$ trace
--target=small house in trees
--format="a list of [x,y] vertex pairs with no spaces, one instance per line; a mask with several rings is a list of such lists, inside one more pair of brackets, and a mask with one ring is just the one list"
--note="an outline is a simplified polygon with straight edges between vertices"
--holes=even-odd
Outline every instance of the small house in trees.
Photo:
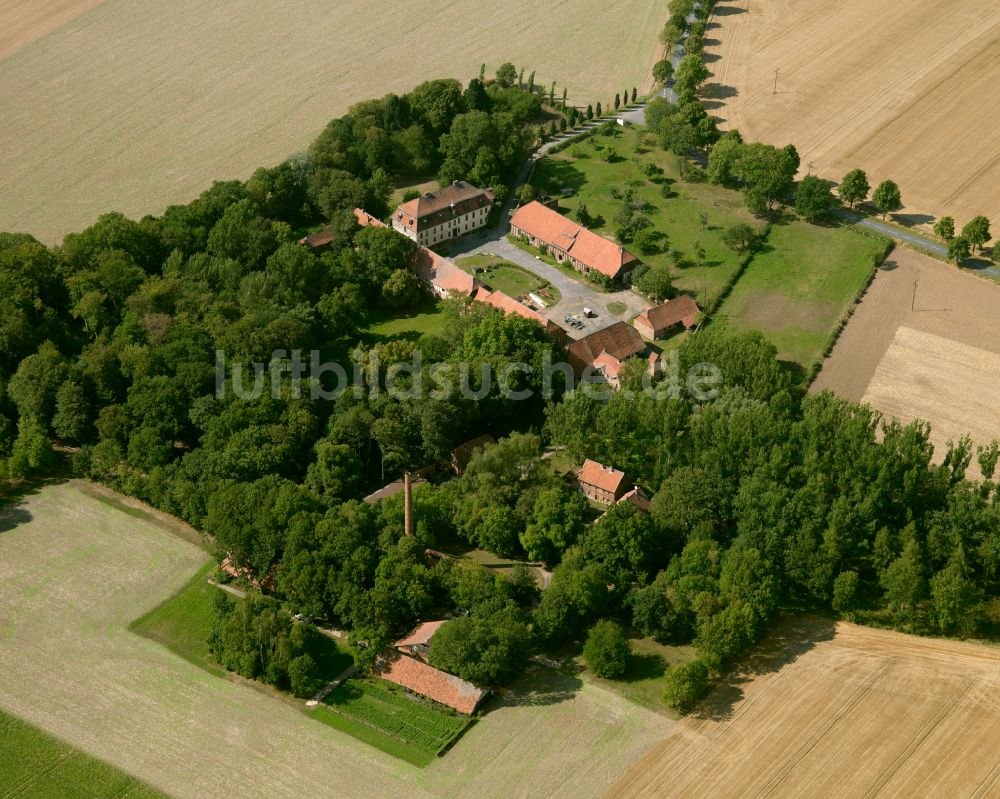
[[486,225],[495,199],[489,189],[482,189],[462,181],[456,181],[449,186],[434,192],[427,192],[422,196],[398,206],[392,217],[392,228],[422,246],[431,246],[445,240],[458,237]]
[[510,222],[510,228],[513,235],[526,239],[533,247],[546,247],[549,253],[561,263],[565,262],[584,274],[595,272],[603,275],[611,281],[627,285],[631,283],[632,272],[640,263],[639,259],[620,245],[595,233],[537,201],[533,201],[518,208]]
[[329,248],[333,242],[333,238],[332,227],[328,225],[317,231],[299,239],[298,243],[306,247],[315,252],[321,252]]
[[700,310],[694,300],[689,295],[680,295],[674,299],[646,311],[639,315],[634,321],[635,329],[646,338],[651,340],[661,338],[668,332],[677,327],[682,326],[686,329],[691,329],[697,325]]
[[616,389],[619,384],[619,374],[625,363],[646,351],[646,344],[635,328],[624,322],[617,322],[612,325],[578,340],[567,347],[567,359],[577,377],[602,380]]
[[624,472],[588,459],[577,473],[577,480],[580,488],[587,497],[603,505],[609,505],[619,501],[628,494],[632,486],[629,480]]
[[412,633],[394,644],[394,648],[401,652],[426,661],[429,654],[431,640],[440,627],[445,624],[445,620],[422,622]]
[[474,454],[487,446],[497,443],[491,435],[485,434],[476,438],[466,442],[455,448],[451,453],[451,465],[456,474],[460,476],[465,472]]
[[642,513],[648,513],[650,506],[650,500],[648,496],[642,488],[638,486],[634,486],[631,490],[626,493],[618,500],[618,504],[630,504]]

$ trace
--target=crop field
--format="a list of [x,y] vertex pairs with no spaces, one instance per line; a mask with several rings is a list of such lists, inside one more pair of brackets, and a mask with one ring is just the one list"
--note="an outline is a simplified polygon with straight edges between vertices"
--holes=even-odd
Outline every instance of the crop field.
[[[560,202],[561,211],[574,219],[580,203],[584,203],[594,222],[589,226],[601,235],[614,238],[614,217],[623,203],[613,195],[631,188],[635,200],[642,202],[655,230],[665,235],[659,253],[639,255],[649,265],[679,263],[673,273],[676,287],[693,294],[700,305],[704,306],[715,300],[738,269],[742,256],[725,247],[720,236],[726,227],[745,221],[760,229],[761,225],[745,210],[742,196],[737,192],[704,183],[687,183],[679,181],[676,160],[661,149],[652,136],[644,135],[636,128],[628,128],[612,137],[595,136],[540,161],[531,182],[556,197],[565,188],[576,194]],[[604,161],[594,149],[594,142],[608,143],[618,154],[613,162]],[[640,171],[640,165],[653,164],[663,170],[664,175],[651,179]],[[700,265],[695,256],[697,243],[705,252]],[[670,197],[663,197],[663,182],[670,188]]]
[[[911,250],[897,248],[879,273],[810,389],[814,392],[828,389],[849,400],[867,402],[878,410],[907,422],[918,419],[931,423],[931,438],[938,461],[943,456],[948,442],[967,434],[978,444],[986,445],[1000,436],[1000,345],[995,333],[996,319],[1000,317],[1000,287]],[[977,475],[974,458],[970,476]]]
[[1000,5],[986,0],[910,0],[906,4],[848,0],[831,4],[799,0],[729,0],[718,7],[708,33],[707,56],[712,73],[705,95],[709,111],[725,119],[724,127],[740,129],[745,138],[780,145],[794,142],[802,156],[804,169],[812,161],[814,173],[836,181],[854,167],[866,168],[873,186],[886,178],[899,182],[906,207],[901,218],[912,224],[927,224],[932,216],[951,214],[962,224],[977,213],[1000,218],[1000,114],[995,103],[982,101],[993,96],[1000,79]]
[[607,796],[614,797],[660,797],[835,796],[842,797],[899,796],[995,796],[1000,788],[1000,759],[994,734],[1000,721],[1000,650],[967,643],[919,638],[846,624],[798,619],[780,625],[745,672],[713,693],[693,714],[674,727],[662,743],[628,771]]
[[[307,716],[302,704],[241,680],[213,675],[157,642],[131,632],[128,625],[179,592],[210,559],[190,537],[190,530],[130,504],[124,507],[109,493],[74,480],[31,493],[0,512],[0,709],[178,799],[217,795],[222,780],[228,797],[363,797],[399,795],[422,797],[596,796],[606,790],[629,764],[637,760],[664,735],[672,722],[601,688],[547,670],[529,676],[491,701],[488,714],[466,731],[445,756],[420,769]],[[171,622],[170,612],[146,617],[147,625],[165,631]]]
[[421,765],[431,762],[432,758],[451,742],[468,724],[469,718],[406,698],[401,690],[396,690],[387,683],[376,679],[355,678],[344,682],[324,700],[324,705],[311,712],[314,717],[342,729],[330,715],[340,715],[400,741],[407,747],[427,757],[416,761]]
[[717,312],[715,319],[735,327],[761,330],[778,349],[778,357],[807,369],[820,360],[831,335],[885,252],[887,242],[862,235],[848,227],[820,227],[802,221],[786,219],[771,227],[767,241],[755,256]]
[[256,167],[272,165],[305,148],[329,120],[359,100],[407,91],[426,78],[453,77],[467,81],[486,63],[490,72],[507,60],[536,73],[538,84],[568,86],[570,102],[610,104],[616,92],[650,86],[650,69],[660,50],[656,37],[667,16],[665,6],[645,0],[568,0],[554,5],[522,0],[484,6],[475,0],[430,0],[407,10],[388,0],[354,3],[313,0],[223,0],[211,4],[195,0],[107,0],[76,18],[60,9],[95,4],[30,0],[0,0],[0,32],[28,16],[37,33],[52,28],[50,34],[0,61],[0,95],[5,99],[0,129],[5,164],[0,176],[0,230],[25,230],[50,243],[93,222],[99,213],[117,209],[131,216],[160,212],[169,204],[191,200],[215,180],[246,178]]
[[0,711],[0,752],[4,753],[0,761],[0,796],[7,797],[28,796],[43,799],[84,796],[99,799],[164,799],[164,795],[144,785],[128,775],[109,765],[86,755],[23,721]]

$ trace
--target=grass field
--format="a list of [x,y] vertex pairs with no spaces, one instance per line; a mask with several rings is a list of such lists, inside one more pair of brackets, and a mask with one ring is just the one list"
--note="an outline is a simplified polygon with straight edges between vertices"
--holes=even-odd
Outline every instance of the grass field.
[[[521,0],[485,7],[474,0],[431,0],[405,12],[387,0],[359,3],[330,3],[323,0],[225,0],[209,4],[192,0],[108,0],[0,62],[0,93],[6,100],[0,127],[5,159],[0,179],[0,230],[26,230],[49,242],[91,223],[99,213],[117,209],[131,216],[160,212],[169,203],[189,201],[216,180],[248,177],[255,167],[273,164],[305,148],[329,120],[360,100],[407,91],[423,80],[442,77],[472,78],[485,61],[490,71],[509,60],[536,73],[538,84],[568,86],[570,102],[610,104],[616,92],[651,85],[650,70],[660,51],[656,37],[668,14],[663,6],[641,0],[577,0],[558,7]],[[51,29],[70,16],[58,14],[60,3],[10,0],[0,3],[0,32],[27,14]],[[572,23],[572,40],[553,41],[553,25]]]
[[[675,158],[666,154],[649,136],[644,143],[641,128],[627,128],[614,137],[593,137],[539,162],[531,183],[554,195],[564,188],[573,189],[577,194],[560,202],[562,211],[574,219],[581,202],[586,204],[589,213],[595,220],[591,228],[602,235],[614,238],[614,217],[622,203],[611,194],[631,187],[635,199],[644,201],[655,230],[666,235],[666,250],[656,254],[639,256],[648,264],[674,264],[673,250],[680,255],[680,268],[674,270],[676,286],[695,295],[700,305],[705,306],[715,299],[737,270],[741,256],[722,245],[721,235],[726,227],[739,222],[748,222],[760,226],[744,209],[741,194],[708,184],[679,182]],[[650,163],[661,167],[674,195],[669,198],[662,197],[661,182],[654,182],[640,171],[640,165]],[[593,149],[593,141],[609,141],[618,153],[618,160],[606,163]],[[706,253],[702,265],[695,263],[695,243],[699,243]],[[701,214],[708,214],[704,225]]]
[[40,799],[58,799],[62,797],[88,797],[95,799],[166,799],[166,795],[147,786],[127,774],[68,745],[15,717],[0,711],[0,797],[36,797]]
[[41,489],[0,512],[0,708],[180,799],[216,796],[224,782],[226,797],[362,797],[407,795],[413,797],[597,796],[662,737],[672,722],[593,685],[549,672],[529,674],[511,690],[492,699],[486,716],[466,731],[445,756],[420,769],[308,717],[297,703],[237,680],[219,678],[127,628],[132,622],[178,593],[209,560],[204,550],[187,539],[180,524],[172,536],[165,521],[147,512],[143,518],[96,499],[88,485],[74,481]]
[[405,339],[416,341],[422,334],[438,334],[442,332],[445,319],[439,303],[428,301],[427,303],[409,312],[392,314],[388,313],[376,317],[366,330],[366,335],[373,343],[397,339]]
[[[550,305],[558,303],[561,297],[560,292],[545,280],[513,263],[497,257],[488,255],[473,255],[456,259],[455,263],[468,273],[473,274],[491,289],[508,295],[516,299],[532,292],[539,296]],[[476,268],[486,270],[476,274]]]
[[572,667],[586,681],[619,694],[627,699],[652,711],[673,718],[678,716],[663,702],[664,678],[667,667],[689,662],[696,657],[693,646],[674,646],[661,644],[652,639],[630,639],[632,654],[625,674],[621,679],[609,680],[597,676],[588,669],[581,654],[572,660]]
[[735,327],[761,330],[777,348],[779,358],[798,364],[806,370],[820,360],[834,330],[871,274],[875,263],[885,251],[885,242],[862,235],[846,227],[819,227],[802,221],[786,219],[772,226],[766,244],[755,256],[717,312],[715,320]]
[[[947,442],[968,434],[976,444],[987,445],[1000,434],[1000,342],[995,335],[996,319],[1000,318],[1000,287],[911,250],[897,248],[870,288],[811,387],[813,393],[828,389],[849,400],[868,403],[878,410],[908,422],[918,419],[929,422],[937,461],[945,455]],[[978,474],[974,458],[970,475]]]
[[1000,650],[967,643],[927,639],[821,620],[796,619],[780,624],[743,671],[719,688],[609,791],[608,797],[667,797],[710,796],[719,799],[754,796],[914,797],[995,796],[1000,786],[1000,767],[994,733],[1000,723]]
[[[1000,218],[1000,125],[996,103],[983,101],[994,96],[1000,77],[1000,5],[979,0],[910,0],[904,5],[856,0],[824,4],[783,0],[730,0],[719,5],[708,32],[707,56],[712,73],[706,93],[709,109],[726,120],[724,127],[740,129],[745,138],[781,145],[793,142],[815,173],[836,181],[854,167],[867,169],[872,184],[891,178],[900,184],[909,222],[926,223],[935,215],[953,214],[961,225],[977,213]],[[780,70],[775,94],[775,70]]]
[[309,712],[313,717],[368,742],[389,753],[420,766],[428,764],[465,729],[470,719],[443,708],[437,708],[407,698],[401,690],[382,680],[363,678],[352,678],[339,686],[325,699],[323,704]]

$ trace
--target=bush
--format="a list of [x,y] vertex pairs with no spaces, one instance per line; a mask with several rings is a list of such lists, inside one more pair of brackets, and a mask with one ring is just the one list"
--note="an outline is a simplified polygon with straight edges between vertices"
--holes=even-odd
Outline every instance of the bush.
[[707,667],[698,659],[688,664],[670,667],[665,676],[664,701],[673,709],[682,714],[688,713],[702,699],[707,695],[709,688]]
[[288,665],[287,670],[291,691],[299,698],[309,698],[315,695],[322,687],[322,682],[318,677],[318,667],[313,658],[308,654],[303,654],[291,660]]
[[620,678],[626,670],[631,649],[620,624],[605,619],[596,623],[590,630],[584,649],[584,658],[589,668],[598,676],[609,679]]

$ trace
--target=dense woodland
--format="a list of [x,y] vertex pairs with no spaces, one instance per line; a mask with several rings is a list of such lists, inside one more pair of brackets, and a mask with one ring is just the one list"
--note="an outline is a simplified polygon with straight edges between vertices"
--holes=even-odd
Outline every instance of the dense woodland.
[[[871,411],[828,396],[806,397],[761,335],[708,331],[689,338],[675,355],[681,370],[705,361],[721,367],[727,384],[715,402],[623,392],[603,401],[580,392],[541,397],[538,373],[518,376],[536,398],[518,403],[492,390],[480,399],[396,399],[383,393],[316,402],[286,386],[278,398],[216,398],[215,351],[225,351],[228,363],[268,362],[275,350],[318,350],[326,360],[363,363],[377,349],[383,369],[421,349],[426,364],[492,366],[562,359],[561,349],[530,321],[450,299],[442,334],[376,342],[364,334],[370,319],[420,302],[420,289],[406,266],[411,244],[391,231],[356,226],[351,207],[386,215],[393,179],[431,175],[491,185],[501,196],[534,140],[543,97],[510,68],[496,81],[430,81],[408,94],[362,103],[329,125],[306,154],[239,182],[218,183],[193,202],[135,222],[113,213],[52,249],[25,235],[0,234],[0,451],[12,479],[46,471],[54,457],[52,443],[73,447],[73,469],[191,522],[254,579],[275,578],[277,601],[221,602],[212,651],[226,667],[306,694],[315,684],[316,662],[289,612],[305,613],[351,630],[363,664],[419,620],[461,611],[436,637],[431,662],[481,685],[499,685],[517,674],[534,651],[561,649],[605,619],[661,640],[696,643],[699,662],[671,672],[670,701],[683,708],[765,631],[779,608],[834,613],[917,632],[975,635],[996,633],[1000,587],[1000,525],[994,484],[963,480],[973,452],[962,441],[936,466],[925,427],[884,422]],[[576,463],[587,456],[625,470],[653,496],[650,514],[617,505],[598,518],[573,484],[542,458],[545,447],[562,447]],[[455,445],[488,431],[501,440],[475,456],[462,478],[427,482],[416,490],[416,534],[404,536],[401,496],[366,506],[358,498],[406,470],[442,462]],[[551,585],[541,594],[525,568],[501,577],[471,563],[427,559],[425,549],[465,546],[548,563],[555,570]],[[682,130],[686,149],[710,149],[719,134],[684,98],[656,121],[666,148]],[[621,660],[621,635],[605,623],[592,634],[587,656],[611,674]],[[331,222],[335,244],[320,256],[295,243],[304,230]],[[767,170],[741,182],[767,206],[785,197]],[[725,152],[748,146],[732,137],[712,150],[708,170],[727,183]],[[797,157],[788,149],[759,152],[783,177]],[[1000,449],[978,453],[983,473],[992,479]]]

